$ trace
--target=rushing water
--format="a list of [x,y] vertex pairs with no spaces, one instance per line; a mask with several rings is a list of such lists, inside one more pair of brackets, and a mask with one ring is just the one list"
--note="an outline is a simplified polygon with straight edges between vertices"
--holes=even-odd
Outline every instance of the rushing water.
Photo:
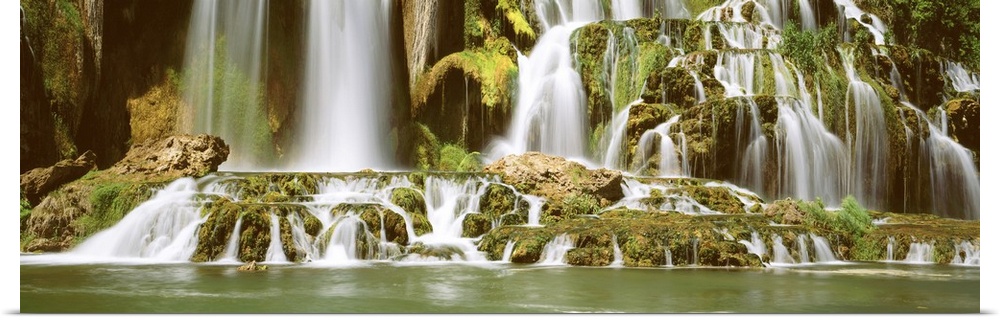
[[481,264],[413,265],[376,263],[344,268],[312,267],[308,265],[273,265],[268,271],[252,273],[237,272],[234,266],[211,264],[110,265],[60,265],[23,263],[30,256],[22,256],[20,288],[20,311],[27,313],[464,313],[510,313],[622,312],[637,313],[722,312],[754,313],[971,313],[980,311],[980,268],[947,266],[870,263],[772,269],[708,268],[610,268],[544,267],[501,263]]

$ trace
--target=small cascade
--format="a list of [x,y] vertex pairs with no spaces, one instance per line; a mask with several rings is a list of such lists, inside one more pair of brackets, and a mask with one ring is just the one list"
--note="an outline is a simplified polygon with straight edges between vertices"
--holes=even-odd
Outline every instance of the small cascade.
[[283,250],[280,234],[280,218],[276,212],[270,212],[270,241],[266,256],[266,262],[287,262],[288,260]]
[[467,214],[478,211],[480,198],[486,191],[488,184],[477,180],[470,180],[458,182],[436,177],[427,177],[424,182],[425,186],[424,197],[427,208],[427,217],[432,227],[432,231],[416,238],[415,242],[421,242],[428,246],[442,246],[456,248],[462,252],[464,260],[471,261],[485,260],[485,256],[478,250],[472,239],[462,237],[463,220]]
[[719,187],[728,189],[729,193],[739,199],[743,204],[745,212],[750,212],[752,207],[759,204],[763,207],[768,205],[757,200],[759,196],[753,192],[747,189],[739,187],[733,184],[726,182],[718,182],[712,181],[704,184],[707,187]]
[[613,251],[613,261],[610,263],[610,267],[623,267],[623,255],[617,240],[617,236],[614,234],[612,235]]
[[621,200],[603,210],[612,210],[620,208],[625,208],[637,210],[677,211],[682,213],[695,215],[704,214],[721,214],[696,201],[690,197],[683,194],[677,186],[668,186],[656,184],[646,184],[631,178],[624,178],[622,185],[624,196]]
[[890,236],[888,239],[887,244],[887,248],[886,261],[895,261],[894,252],[896,241],[894,237]]
[[219,168],[223,170],[244,171],[258,169],[264,157],[269,157],[272,152],[268,150],[269,139],[263,140],[257,132],[261,126],[267,126],[263,102],[260,98],[264,80],[263,56],[266,45],[267,9],[268,1],[264,0],[197,0],[193,6],[188,30],[184,67],[187,85],[183,87],[183,112],[179,118],[179,127],[190,133],[207,133],[222,137],[230,147],[231,155]]
[[541,226],[540,222],[540,218],[545,199],[537,196],[523,194],[519,196],[526,200],[529,205],[528,212],[527,226]]
[[962,241],[961,243],[955,244],[955,255],[953,258],[951,263],[957,265],[980,266],[980,249],[978,243],[974,245],[968,241]]
[[637,100],[625,106],[626,107],[613,115],[610,125],[610,129],[606,133],[607,148],[604,154],[603,165],[607,168],[622,170],[626,169],[628,161],[623,151],[627,146],[625,143],[627,132],[627,126],[630,110],[635,104],[643,102],[641,100]]
[[[846,26],[847,24],[846,20],[851,19],[866,28],[872,35],[876,45],[886,45],[884,35],[887,30],[886,25],[882,22],[880,18],[872,14],[863,11],[851,0],[834,0],[840,13],[840,30],[847,30]],[[866,15],[871,19],[871,23],[864,22],[862,16]],[[844,41],[848,42],[850,34],[844,33]]]
[[[331,227],[333,230],[329,237],[329,242],[326,246],[325,252],[320,260],[330,263],[339,264],[347,264],[355,262],[359,259],[371,256],[370,247],[368,252],[360,251],[358,246],[359,240],[366,240],[367,236],[370,236],[363,221],[354,216],[352,212],[347,215],[342,217]],[[329,230],[325,230],[322,234],[326,234]]]
[[230,236],[224,255],[218,260],[221,262],[239,262],[238,255],[240,232],[243,230],[241,229],[242,223],[242,217],[239,217],[236,222],[232,233]]
[[691,238],[692,246],[693,258],[691,261],[691,265],[695,266],[699,265],[699,259],[698,255],[699,249],[698,251],[699,238],[693,238],[692,240]]
[[668,267],[673,267],[672,254],[669,248],[665,247],[665,266]]
[[[736,120],[737,127],[736,140],[737,144],[747,144],[742,154],[735,155],[741,159],[741,179],[743,184],[757,190],[764,190],[764,166],[767,161],[769,146],[769,142],[761,128],[759,109],[755,101],[749,98],[742,98],[738,100],[744,107],[737,109]],[[744,123],[748,124],[749,130],[744,138]],[[750,119],[746,119],[746,110],[749,110]]]
[[[686,146],[684,134],[680,132],[676,134],[682,142],[682,151],[679,159],[675,144],[670,133],[671,126],[679,122],[680,114],[675,116],[651,130],[644,132],[641,136],[638,143],[638,147],[641,152],[641,162],[644,166],[656,153],[660,156],[658,167],[659,176],[664,177],[688,176],[688,171],[686,160]],[[654,144],[654,137],[659,136],[660,142],[658,148]]]
[[801,22],[800,24],[803,30],[817,30],[817,20],[813,11],[813,9],[809,0],[798,0],[799,14]]
[[783,245],[781,236],[774,234],[772,237],[772,247],[773,255],[771,261],[774,264],[794,264],[795,262],[786,247]]
[[910,243],[909,251],[903,262],[918,264],[927,264],[934,263],[934,243],[915,242]]
[[703,21],[749,22],[754,21],[754,17],[747,17],[743,16],[743,6],[748,4],[756,8],[752,11],[757,13],[757,17],[762,25],[763,24],[774,26],[771,17],[764,13],[771,12],[758,2],[753,0],[727,0],[719,5],[708,9],[698,15],[695,19]]
[[799,234],[797,237],[798,250],[799,256],[799,262],[804,264],[810,262],[810,257],[808,249],[807,240],[805,234]]
[[501,259],[502,263],[503,262],[511,263],[511,256],[515,246],[516,242],[512,240],[508,240],[508,241],[504,248],[503,255]]
[[546,265],[558,265],[565,264],[564,259],[566,253],[571,249],[575,247],[573,240],[566,234],[560,234],[544,246],[539,260],[539,264]]
[[964,68],[960,63],[956,63],[951,61],[945,60],[941,64],[942,73],[946,75],[954,90],[958,92],[971,92],[980,90],[978,75],[971,73]]
[[286,217],[291,227],[292,239],[297,251],[304,252],[303,261],[310,262],[313,256],[316,256],[316,249],[310,240],[310,236],[305,232],[304,220],[296,214],[291,214]]
[[143,258],[159,261],[188,261],[196,249],[198,239],[195,231],[208,217],[201,217],[201,206],[196,200],[196,196],[199,192],[197,180],[190,178],[181,178],[172,182],[147,201],[141,204],[124,216],[122,220],[112,227],[94,235],[76,247],[71,253],[75,255],[111,259]]
[[725,87],[725,96],[730,97],[752,95],[756,93],[755,89],[755,85],[760,79],[756,76],[755,69],[757,63],[756,54],[753,53],[729,51],[719,52],[714,70],[714,76]]
[[[714,49],[725,49],[723,48],[712,48],[711,32],[716,29],[726,42],[727,48],[738,49],[777,49],[782,40],[780,33],[776,29],[750,23],[706,22],[703,32],[705,33],[706,41],[705,49],[709,50]],[[715,27],[709,27],[710,24]]]
[[835,256],[830,247],[826,239],[820,236],[814,234],[810,234],[810,238],[812,239],[814,247],[815,258],[815,262],[820,263],[824,263],[835,262],[839,261]]
[[757,255],[760,259],[767,264],[771,263],[765,260],[769,257],[766,244],[757,232],[753,231],[751,235],[751,239],[749,241],[745,240],[739,240],[739,243],[743,244],[747,249],[748,252]]

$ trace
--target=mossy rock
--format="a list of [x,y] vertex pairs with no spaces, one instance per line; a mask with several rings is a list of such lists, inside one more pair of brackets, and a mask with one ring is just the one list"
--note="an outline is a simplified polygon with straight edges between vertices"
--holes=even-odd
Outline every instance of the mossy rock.
[[771,218],[776,223],[792,225],[798,225],[803,223],[807,213],[799,207],[798,201],[787,198],[786,199],[773,202],[764,211],[764,216]]

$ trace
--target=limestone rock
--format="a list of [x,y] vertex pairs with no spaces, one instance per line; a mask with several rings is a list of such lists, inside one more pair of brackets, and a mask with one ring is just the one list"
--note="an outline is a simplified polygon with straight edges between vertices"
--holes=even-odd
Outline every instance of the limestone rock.
[[523,192],[543,197],[556,202],[560,201],[567,196],[575,194],[591,194],[599,199],[613,202],[625,197],[621,188],[622,176],[619,171],[605,169],[589,170],[581,164],[567,160],[561,157],[547,155],[537,152],[529,152],[521,155],[509,155],[485,167],[483,172],[501,175],[503,182],[514,186]]
[[133,146],[122,160],[108,170],[118,174],[135,174],[165,176],[201,176],[217,170],[219,165],[227,159],[230,151],[228,145],[219,137],[202,134],[203,135],[175,135],[156,141],[149,141]]
[[32,205],[37,205],[45,195],[66,183],[76,180],[95,168],[96,164],[96,156],[92,151],[87,151],[77,159],[73,160],[63,160],[50,167],[33,169],[25,173],[20,176],[20,187],[25,193],[26,197]]

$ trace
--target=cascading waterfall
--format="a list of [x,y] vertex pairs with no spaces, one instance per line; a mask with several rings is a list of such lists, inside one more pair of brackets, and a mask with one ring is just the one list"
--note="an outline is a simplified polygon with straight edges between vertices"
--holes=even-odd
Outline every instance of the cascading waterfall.
[[928,263],[934,263],[934,243],[916,242],[911,242],[909,250],[904,262],[909,263],[919,264]]
[[[622,208],[637,210],[675,211],[687,214],[697,215],[704,214],[721,214],[709,208],[681,192],[672,191],[680,188],[676,186],[655,184],[646,184],[638,181],[632,178],[624,178],[622,184],[624,198],[604,209],[606,211]],[[654,191],[664,200],[657,206],[644,200],[652,198]]]
[[501,259],[502,262],[511,262],[511,258],[513,251],[516,242],[512,240],[508,240],[504,248],[503,255]]
[[280,234],[280,218],[276,212],[270,212],[270,241],[268,249],[266,253],[266,262],[286,262],[288,261],[282,248],[282,244]]
[[[834,0],[838,8],[840,19],[839,23],[841,27],[840,30],[847,30],[847,26],[846,19],[852,19],[864,27],[872,34],[875,44],[880,45],[886,45],[884,33],[888,30],[883,22],[876,15],[868,14],[862,10],[851,0]],[[864,22],[862,18],[864,14],[871,19],[871,23]],[[850,34],[845,32],[843,41],[848,42]]]
[[895,238],[891,236],[888,238],[887,245],[887,250],[886,261],[891,261],[895,260],[894,257],[894,251],[896,243]]
[[812,239],[815,256],[815,262],[820,263],[824,263],[835,262],[839,261],[835,256],[828,243],[826,239],[820,236],[814,234],[810,234],[810,238]]
[[790,254],[787,249],[782,242],[781,236],[774,234],[772,237],[772,248],[773,254],[772,259],[772,263],[777,264],[794,264],[795,262]]
[[798,247],[799,255],[799,263],[810,263],[810,257],[808,249],[807,240],[806,235],[800,233],[796,238]]
[[336,1],[312,0],[308,5],[306,21],[307,32],[304,86],[298,132],[289,153],[288,169],[303,171],[354,171],[366,168],[386,169],[391,166],[391,152],[387,151],[388,132],[387,123],[391,102],[385,86],[391,82],[390,49],[390,16],[393,2],[388,0],[376,1]]
[[263,56],[266,44],[267,0],[197,0],[193,6],[188,31],[184,67],[187,84],[182,92],[184,109],[179,118],[180,130],[192,133],[207,133],[222,137],[230,147],[231,152],[228,159],[221,166],[222,170],[247,171],[259,168],[263,159],[272,153],[269,134],[260,134],[261,128],[267,128],[261,97],[264,77]]
[[135,208],[114,226],[94,235],[75,248],[71,253],[76,255],[110,259],[144,258],[159,261],[186,261],[190,259],[197,245],[196,229],[209,217],[201,217],[201,206],[194,197],[199,193],[197,180],[191,178],[180,178],[156,193],[154,197]]
[[980,266],[980,251],[978,243],[974,244],[968,241],[962,241],[961,243],[955,244],[955,254],[951,262],[953,264],[959,265]]
[[575,247],[573,240],[566,234],[561,234],[554,238],[544,246],[540,256],[538,264],[543,265],[558,265],[565,264],[564,260],[566,252]]
[[968,72],[961,64],[946,60],[941,63],[943,72],[942,73],[946,75],[954,90],[960,92],[966,92],[979,91],[980,89],[979,80],[976,74]]
[[242,217],[237,219],[235,224],[234,229],[230,236],[224,255],[218,260],[221,262],[237,262],[239,261],[238,257],[239,241],[242,223]]
[[[681,132],[676,134],[682,142],[680,155],[678,155],[677,149],[670,133],[671,127],[679,122],[680,115],[676,115],[666,122],[659,125],[653,129],[645,132],[641,135],[638,144],[638,148],[641,152],[640,163],[644,165],[656,154],[660,156],[658,167],[659,176],[687,176],[689,172],[686,159],[686,146],[684,134]],[[654,137],[659,137],[659,145],[654,145]]]
[[750,240],[739,240],[738,242],[742,244],[746,247],[748,252],[756,255],[764,262],[765,257],[769,257],[767,250],[766,244],[760,236],[758,232],[753,231]]
[[[842,56],[845,72],[850,82],[848,87],[845,106],[845,127],[855,129],[846,133],[852,157],[852,173],[853,185],[850,193],[854,195],[860,203],[867,206],[880,207],[885,198],[886,183],[885,179],[888,144],[886,135],[887,129],[884,113],[878,96],[872,86],[861,80],[854,68],[854,57],[856,51],[839,46],[838,50]],[[852,115],[854,120],[851,124]]]
[[668,267],[673,267],[672,254],[669,248],[665,248],[665,266]]
[[612,267],[619,267],[623,266],[623,255],[618,243],[617,236],[614,234],[612,234],[613,252],[613,260],[609,266]]
[[543,27],[543,32],[532,50],[530,57],[518,53],[518,65],[519,69],[517,102],[510,129],[506,138],[493,142],[489,154],[491,158],[498,159],[506,155],[535,151],[576,159],[584,159],[586,155],[586,97],[580,77],[573,64],[570,46],[571,33],[588,22],[603,19],[603,11],[598,1],[580,0],[569,2],[563,0],[535,1],[535,8]]

